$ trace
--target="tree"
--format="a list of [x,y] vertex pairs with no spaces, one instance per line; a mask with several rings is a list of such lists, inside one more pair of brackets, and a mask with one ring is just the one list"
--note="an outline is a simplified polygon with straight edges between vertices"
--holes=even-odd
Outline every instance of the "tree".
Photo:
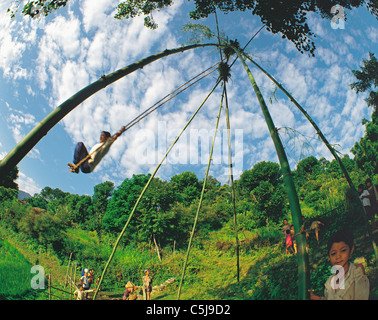
[[173,191],[176,196],[176,200],[180,202],[185,206],[189,206],[194,200],[199,198],[200,194],[201,186],[195,173],[187,171],[180,174],[175,175],[171,178],[170,183],[171,187]]
[[373,112],[371,121],[361,122],[364,124],[365,122],[365,135],[361,138],[359,142],[356,142],[351,151],[354,155],[354,159],[358,167],[371,176],[378,173],[378,114],[375,112]]
[[[226,13],[237,11],[252,11],[252,15],[258,16],[267,30],[273,33],[280,33],[282,38],[286,38],[292,42],[301,53],[307,52],[314,56],[315,44],[312,40],[314,35],[307,23],[307,14],[313,12],[319,14],[321,17],[330,19],[332,17],[331,8],[336,4],[334,1],[298,0],[245,0],[240,1],[220,0],[215,2],[199,0],[195,0],[195,9],[189,13],[190,18],[195,19],[205,18],[214,13],[217,9]],[[157,24],[151,16],[152,12],[173,4],[172,0],[128,0],[118,4],[116,17],[117,19],[130,18],[140,15],[145,15],[145,25],[153,29],[157,28]],[[372,14],[377,15],[377,11],[378,5],[374,1],[354,0],[341,0],[336,3],[346,9],[350,9],[359,7],[365,3]]]
[[69,217],[71,221],[80,225],[84,229],[92,229],[89,227],[90,223],[90,219],[93,215],[92,210],[92,198],[87,195],[80,196],[75,194],[74,195],[68,194],[65,198],[64,202],[69,206],[70,210]]
[[109,198],[110,198],[114,190],[114,182],[107,181],[94,186],[94,193],[92,198],[94,215],[91,220],[92,228],[97,231],[99,239],[101,239],[101,233],[102,219],[106,212]]
[[9,188],[14,189],[18,191],[18,185],[15,181],[18,177],[18,173],[19,171],[17,166],[16,166],[9,170],[9,171],[4,177],[0,177],[0,186],[2,186],[6,188]]
[[0,203],[7,201],[16,200],[17,198],[18,193],[17,190],[11,188],[7,188],[2,186],[0,186]]
[[68,193],[63,192],[63,191],[58,188],[52,189],[51,187],[47,186],[45,188],[41,190],[40,194],[42,198],[43,198],[48,202],[59,200],[63,200]]
[[301,160],[297,165],[296,169],[293,173],[295,177],[295,180],[297,184],[302,185],[307,181],[314,178],[317,174],[321,172],[321,168],[320,163],[314,156],[310,156],[306,158]]
[[[343,173],[340,168],[336,160],[332,160],[328,167],[326,171],[326,173],[338,178],[342,177],[343,175]],[[355,168],[355,163],[354,159],[351,159],[346,153],[341,159],[342,162],[344,166],[348,172],[352,172]]]
[[[134,218],[130,224],[129,235],[136,240],[139,236],[144,240],[148,239],[153,233],[159,233],[162,228],[162,223],[160,214],[169,210],[171,205],[175,199],[168,183],[163,181],[158,178],[154,178],[139,205]],[[140,194],[150,177],[150,175],[140,174],[134,176],[130,179],[126,178],[122,183],[112,194],[108,204],[107,209],[102,221],[103,226],[109,231],[120,231],[127,220]]]
[[22,217],[18,223],[18,229],[31,237],[36,239],[42,244],[47,247],[50,243],[56,249],[60,249],[64,238],[64,234],[63,232],[67,227],[66,223],[62,220],[60,216],[56,215],[52,215],[45,211],[28,210],[24,212]]
[[357,92],[355,93],[364,92],[369,92],[368,98],[366,100],[368,106],[373,108],[372,116],[370,121],[363,119],[361,124],[365,125],[365,134],[358,143],[357,141],[351,150],[354,155],[354,159],[359,167],[369,175],[378,174],[378,94],[378,62],[373,53],[369,53],[369,60],[363,59],[363,66],[359,68],[362,71],[356,70],[352,70],[352,72],[358,81],[351,84],[351,88]]
[[[344,9],[350,9],[357,8],[365,4],[368,9],[373,15],[378,16],[378,5],[376,1],[372,0],[338,0],[337,2],[330,0],[284,0],[240,0],[236,1],[224,0],[212,1],[194,0],[195,9],[189,13],[190,18],[195,19],[199,19],[207,17],[212,14],[217,10],[227,13],[237,11],[251,11],[253,15],[258,16],[263,24],[269,32],[282,34],[282,38],[286,38],[292,42],[301,53],[306,52],[314,56],[315,44],[312,39],[314,35],[307,23],[307,15],[314,12],[324,18],[330,19],[335,15],[331,12],[331,8],[337,4]],[[174,4],[173,0],[128,0],[118,3],[115,19],[126,19],[133,18],[137,16],[144,15],[145,25],[153,30],[159,27],[152,17],[152,13]],[[22,13],[34,18],[42,15],[46,16],[52,11],[65,6],[69,0],[62,1],[56,0],[37,0],[29,1],[24,7]],[[14,10],[8,9],[12,17],[16,14]]]
[[240,176],[239,185],[245,192],[249,193],[253,190],[263,181],[268,181],[271,185],[276,186],[281,175],[281,171],[280,167],[277,163],[268,161],[262,161],[256,164],[255,164],[253,168],[249,170],[244,171]]
[[241,176],[238,185],[246,196],[249,202],[253,204],[251,207],[246,206],[247,210],[252,212],[255,220],[255,226],[262,226],[266,224],[266,219],[274,221],[281,217],[284,210],[286,210],[286,200],[285,192],[280,183],[281,171],[280,167],[277,163],[268,161],[262,161],[254,165],[252,169],[244,171]]
[[113,192],[108,204],[107,210],[103,218],[102,222],[104,227],[109,231],[120,231],[122,227],[126,222],[128,217],[142,189],[146,183],[149,177],[143,174],[138,175],[134,175],[131,179],[127,178],[123,181],[119,187]]
[[26,198],[25,201],[31,205],[33,207],[35,207],[47,210],[47,203],[48,203],[45,198],[43,198],[40,194],[36,193],[33,197]]
[[376,58],[373,53],[369,52],[369,60],[363,59],[364,66],[360,66],[361,71],[357,70],[352,70],[353,75],[356,77],[357,81],[351,84],[350,87],[355,90],[356,93],[369,91],[369,95],[366,101],[369,107],[373,107],[373,111],[377,114],[378,100],[378,92],[373,90],[378,88],[378,62]]

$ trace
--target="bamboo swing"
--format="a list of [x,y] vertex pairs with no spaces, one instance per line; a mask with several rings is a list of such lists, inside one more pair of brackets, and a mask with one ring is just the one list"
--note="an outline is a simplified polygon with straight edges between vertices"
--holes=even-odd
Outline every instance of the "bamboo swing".
[[[129,216],[127,221],[119,235],[115,243],[112,251],[101,275],[98,287],[99,288],[103,280],[105,274],[110,263],[114,256],[116,250],[122,237],[126,230],[140,202],[157,172],[168,155],[174,146],[195,117],[202,108],[205,103],[218,86],[221,80],[218,80],[213,88],[201,104],[196,110],[186,124],[179,134],[173,142],[151,175],[145,186],[139,196]],[[98,289],[97,288],[92,299],[95,300],[98,293]]]
[[[216,135],[218,128],[221,111],[223,107],[223,102],[225,98],[226,123],[228,135],[228,150],[229,168],[232,193],[232,199],[234,215],[234,226],[236,245],[237,263],[236,261],[237,275],[237,280],[239,283],[239,244],[237,228],[237,224],[235,204],[235,193],[233,181],[232,159],[229,112],[226,85],[227,80],[230,76],[230,69],[237,59],[236,57],[230,66],[227,63],[223,62],[222,52],[220,49],[220,62],[202,73],[218,65],[219,76],[215,85],[181,131],[163,157],[143,189],[133,208],[125,225],[119,235],[114,246],[111,254],[107,262],[101,275],[98,287],[100,287],[104,276],[118,246],[119,242],[126,230],[135,212],[137,207],[155,175],[163,162],[169,153],[193,119],[203,106],[210,96],[221,82],[223,82],[223,89],[222,96],[217,118],[215,131],[214,134],[204,181],[202,190],[192,230],[189,241],[185,260],[182,269],[182,273],[177,294],[178,301],[180,298],[181,291],[191,247],[192,240],[194,235],[205,190],[210,166],[212,160],[212,156]],[[154,105],[132,121],[128,126],[128,129],[148,115],[144,115],[148,110],[153,109],[148,114],[157,109],[160,105],[154,109]],[[243,51],[254,38],[263,28],[262,26],[253,37],[249,41],[243,49]],[[93,299],[95,300],[99,290],[96,290]],[[219,28],[218,30],[218,40],[220,45]],[[228,63],[230,53],[226,58]],[[213,69],[209,74],[215,71],[217,69]],[[201,77],[198,81],[205,77]]]
[[[207,69],[186,82],[165,96],[157,102],[147,109],[140,114],[126,125],[119,130],[119,135],[128,130],[138,123],[150,114],[155,111],[161,107],[166,103],[190,87],[206,77],[212,73],[217,70],[216,67],[219,63],[217,63]],[[89,154],[76,164],[75,165],[69,164],[70,171],[73,173],[86,161],[91,158],[93,154],[97,152],[102,146],[102,145],[96,149]]]

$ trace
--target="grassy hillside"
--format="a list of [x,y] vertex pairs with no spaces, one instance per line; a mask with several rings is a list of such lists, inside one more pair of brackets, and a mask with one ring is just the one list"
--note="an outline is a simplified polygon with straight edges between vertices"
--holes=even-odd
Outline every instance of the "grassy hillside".
[[[297,290],[296,283],[297,269],[295,255],[286,255],[283,246],[279,227],[261,228],[250,231],[245,231],[240,234],[240,281],[237,283],[235,246],[232,231],[228,226],[210,233],[205,237],[196,239],[192,248],[180,299],[185,300],[199,299],[212,300],[234,299],[238,300],[261,299],[296,299]],[[175,250],[171,247],[166,247],[161,253],[163,261],[159,261],[157,254],[146,245],[138,246],[121,246],[112,262],[103,285],[103,296],[121,299],[126,281],[132,281],[140,287],[144,268],[149,268],[154,278],[154,285],[158,285],[168,279],[173,277],[177,280],[159,292],[154,292],[152,298],[158,300],[177,300],[177,291],[186,250]],[[54,285],[64,289],[64,280],[68,257],[58,257],[49,249],[38,253],[28,241],[19,241],[22,235],[2,231],[2,238],[6,235],[8,240],[1,240],[0,270],[2,279],[6,279],[1,288],[2,299],[35,299],[36,296],[25,295],[30,287],[30,268],[36,261],[45,266],[48,273],[52,272]],[[80,277],[80,268],[84,266],[95,269],[98,277],[111,251],[111,238],[105,238],[100,242],[96,234],[78,229],[68,229],[65,234],[66,240],[79,251],[80,255],[73,256],[73,261],[77,263],[76,280]],[[316,294],[322,295],[324,283],[330,274],[330,269],[326,252],[326,244],[328,236],[334,228],[330,219],[323,217],[325,227],[321,231],[320,244],[318,245],[312,233],[309,242],[309,252],[311,271],[311,287]],[[372,290],[371,299],[377,299],[378,270],[375,264],[371,243],[365,233],[362,225],[355,224],[356,248],[353,258],[363,263],[370,280]],[[68,295],[58,293],[58,295],[68,300]],[[46,299],[47,295],[38,295],[38,299]]]
[[31,264],[16,250],[5,240],[0,240],[0,299],[3,299],[7,297],[14,298],[25,296],[30,290],[30,286],[31,274],[30,272]]

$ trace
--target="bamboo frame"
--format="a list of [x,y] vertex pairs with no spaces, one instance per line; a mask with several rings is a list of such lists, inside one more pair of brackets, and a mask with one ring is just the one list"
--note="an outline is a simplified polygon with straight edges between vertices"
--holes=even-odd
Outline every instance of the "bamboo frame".
[[218,85],[219,80],[202,103],[193,114],[179,134],[173,142],[157,166],[143,189],[134,206],[131,212],[127,221],[119,235],[115,243],[111,254],[107,262],[101,275],[100,280],[97,287],[92,300],[95,300],[102,282],[105,274],[110,263],[114,256],[116,250],[119,244],[120,240],[125,232],[144,194],[147,190],[158,170],[168,155],[183,133],[197,114],[211,95]]

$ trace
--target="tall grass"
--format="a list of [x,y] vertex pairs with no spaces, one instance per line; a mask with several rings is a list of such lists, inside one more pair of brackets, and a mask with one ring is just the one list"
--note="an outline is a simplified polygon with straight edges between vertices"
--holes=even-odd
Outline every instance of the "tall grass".
[[0,299],[10,299],[19,297],[24,295],[31,290],[31,271],[31,264],[15,249],[8,243],[4,240],[0,240]]

